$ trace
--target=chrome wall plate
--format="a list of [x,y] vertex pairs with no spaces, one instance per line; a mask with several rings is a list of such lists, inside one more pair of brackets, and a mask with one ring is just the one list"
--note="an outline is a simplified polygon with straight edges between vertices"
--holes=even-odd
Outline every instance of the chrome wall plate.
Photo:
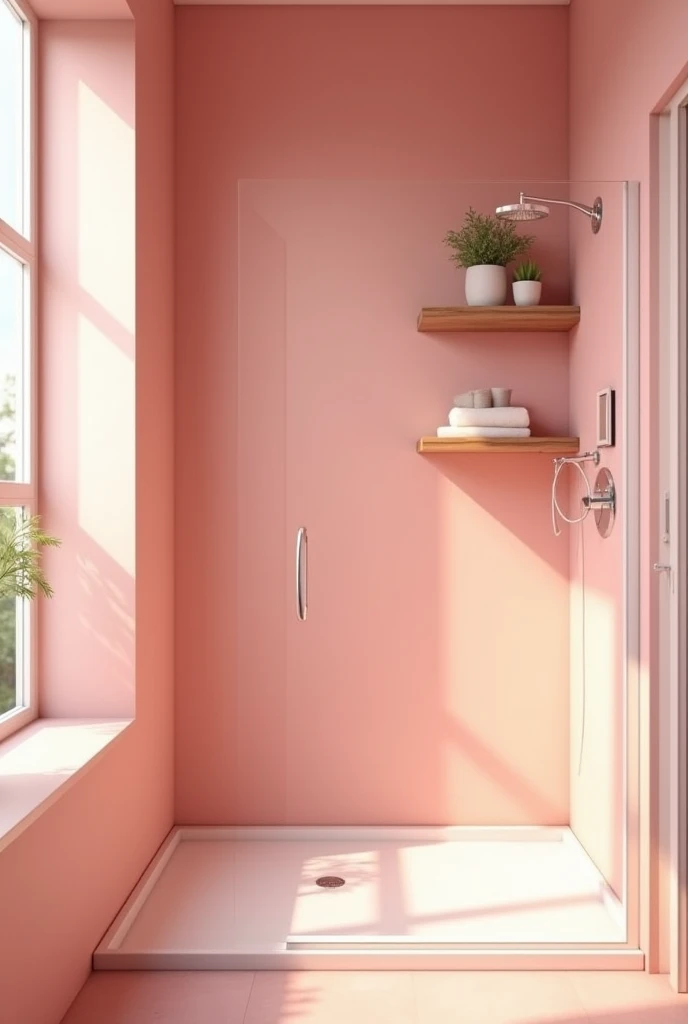
[[608,537],[612,531],[616,515],[616,494],[614,481],[611,473],[605,466],[598,471],[595,481],[594,489],[590,498],[584,496],[583,501],[584,507],[594,511],[595,522],[599,534],[604,538]]

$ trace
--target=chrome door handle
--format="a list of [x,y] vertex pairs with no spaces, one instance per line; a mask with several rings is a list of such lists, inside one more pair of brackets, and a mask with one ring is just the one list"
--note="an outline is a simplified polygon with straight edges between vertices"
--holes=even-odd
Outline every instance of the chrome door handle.
[[306,527],[302,527],[297,530],[296,545],[296,602],[297,616],[300,621],[306,621],[308,610],[308,539]]
[[667,572],[671,572],[672,568],[670,564],[654,563],[653,566],[653,571],[658,573]]

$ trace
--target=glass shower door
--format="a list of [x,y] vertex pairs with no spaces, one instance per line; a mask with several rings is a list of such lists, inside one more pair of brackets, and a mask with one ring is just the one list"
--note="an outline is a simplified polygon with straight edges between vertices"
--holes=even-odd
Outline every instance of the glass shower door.
[[[462,282],[443,245],[443,236],[469,206],[491,210],[517,188],[493,183],[354,181],[253,182],[263,211],[285,244],[286,434],[286,545],[294,574],[297,534],[304,527],[308,534],[308,618],[300,622],[295,609],[296,579],[287,586],[286,795],[289,821],[318,824],[545,824],[565,820],[568,808],[568,615],[567,552],[551,540],[548,521],[549,460],[426,460],[416,454],[416,440],[445,421],[454,394],[480,384],[515,386],[515,399],[533,407],[548,433],[567,434],[567,351],[534,338],[461,339],[418,334],[415,321],[422,306],[463,302]],[[548,265],[548,302],[568,302],[568,218],[539,221],[538,238]],[[551,592],[543,623],[526,616],[512,629],[513,595],[542,604],[542,593]],[[530,666],[515,689],[504,685],[515,665]],[[506,642],[493,643],[492,621],[504,623]],[[530,514],[504,498],[515,491],[524,496]],[[568,186],[551,185],[549,194],[568,196]],[[545,661],[533,663],[532,650],[545,651]],[[538,375],[524,368],[537,360]]]
[[316,181],[276,184],[283,210],[283,229],[288,240],[287,335],[287,520],[292,551],[300,527],[308,530],[308,617],[304,623],[289,613],[287,636],[288,668],[287,771],[290,819],[314,824],[387,825],[426,820],[428,792],[441,799],[440,751],[434,742],[438,700],[433,648],[434,626],[427,571],[433,564],[434,539],[423,523],[424,513],[414,481],[425,469],[415,453],[415,436],[423,421],[422,392],[410,393],[409,378],[422,373],[423,353],[414,328],[421,288],[413,256],[414,244],[389,246],[401,211],[416,203],[416,227],[434,234],[425,186],[389,183]]

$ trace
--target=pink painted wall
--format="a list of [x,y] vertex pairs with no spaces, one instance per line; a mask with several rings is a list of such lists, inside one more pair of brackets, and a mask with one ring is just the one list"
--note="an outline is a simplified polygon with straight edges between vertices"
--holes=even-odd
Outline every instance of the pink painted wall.
[[[0,855],[0,958],[3,966],[1,1019],[22,1024],[53,1024],[60,1019],[89,972],[92,950],[172,823],[172,8],[165,0],[136,3],[135,110],[130,78],[134,69],[134,27],[117,24],[44,23],[40,26],[45,175],[42,176],[42,270],[46,287],[41,295],[43,381],[51,374],[51,388],[42,388],[42,439],[56,466],[43,478],[42,507],[48,526],[65,539],[63,566],[51,565],[58,596],[46,609],[42,664],[46,674],[46,705],[54,713],[77,713],[81,700],[86,710],[131,706],[136,683],[136,722],[61,799]],[[75,394],[77,313],[84,313],[95,322],[102,336],[86,335],[119,374],[113,379],[113,389],[136,376],[136,508],[131,510],[137,560],[128,580],[112,552],[124,562],[123,535],[114,533],[106,501],[99,516],[95,505],[73,499],[80,457],[86,458],[71,407]],[[87,119],[94,110],[99,113],[103,146],[115,139],[125,146],[126,132],[136,125],[136,329],[127,336],[124,282],[121,282],[122,262],[112,259],[109,274],[118,280],[124,291],[99,293],[96,281],[74,270],[73,167],[78,108]],[[76,682],[62,696],[48,646],[60,628],[75,630],[75,620],[96,609],[101,643],[91,643],[85,629],[67,652]],[[106,270],[108,254],[121,255],[122,231],[113,223],[100,254]],[[99,586],[85,603],[79,588],[93,578],[80,573],[84,564],[97,567]],[[78,77],[82,75],[92,94],[78,107]],[[129,695],[125,699],[113,683],[127,680]],[[122,644],[122,631],[134,629],[135,640]],[[81,348],[81,372],[92,365]],[[114,448],[113,465],[121,467],[121,452]],[[89,280],[92,291],[83,295],[83,280]],[[86,511],[90,533],[82,529]],[[89,678],[78,669],[87,664]]]
[[[414,453],[415,439],[444,421],[454,392],[485,383],[512,385],[545,430],[566,431],[568,391],[566,343],[553,338],[465,341],[418,336],[414,326],[419,305],[457,302],[461,287],[440,240],[471,201],[485,211],[515,194],[518,186],[466,186],[465,180],[567,178],[567,12],[562,9],[417,8],[293,8],[180,9],[177,13],[177,555],[176,816],[183,822],[564,822],[568,820],[568,551],[549,534],[549,459],[423,460]],[[294,622],[292,564],[295,529],[305,521],[311,536],[311,612],[306,626]],[[568,253],[566,219],[551,220],[541,227],[553,253]],[[515,76],[530,100],[514,122],[508,104]],[[490,40],[490,85],[476,90],[484,58],[475,40]],[[563,298],[568,289],[552,255],[551,294]],[[199,545],[198,509],[208,543]]]
[[42,116],[43,166],[51,171],[42,176],[41,263],[41,431],[40,510],[64,545],[46,558],[46,568],[60,599],[42,606],[40,664],[41,712],[45,717],[133,716],[135,671],[135,452],[134,448],[135,326],[135,226],[134,25],[124,21],[116,23],[76,22],[44,22],[41,26]]
[[[685,41],[688,35],[688,9],[682,0],[668,0],[652,7],[639,0],[607,0],[603,5],[591,0],[572,0],[570,15],[570,131],[571,177],[585,179],[634,179],[641,183],[641,439],[641,693],[649,692],[653,723],[657,723],[657,581],[650,568],[657,555],[657,490],[650,457],[656,439],[654,398],[656,385],[657,341],[652,315],[653,227],[650,202],[656,187],[651,140],[651,114],[658,111],[688,71]],[[579,817],[580,827],[590,830],[603,819],[606,808],[596,805],[594,792],[588,805],[590,818]],[[653,966],[658,966],[657,946],[648,947],[654,933],[646,922],[646,943]],[[607,288],[607,276],[600,276],[599,289]],[[643,750],[647,750],[649,732],[643,734]],[[606,801],[606,790],[599,795]]]

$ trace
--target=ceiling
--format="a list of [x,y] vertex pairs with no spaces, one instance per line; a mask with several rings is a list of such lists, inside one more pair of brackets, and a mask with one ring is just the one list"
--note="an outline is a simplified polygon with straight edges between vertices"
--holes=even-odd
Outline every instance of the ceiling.
[[[183,6],[227,5],[289,5],[295,2],[308,5],[327,5],[331,4],[354,5],[392,5],[396,4],[409,5],[494,5],[515,6],[568,5],[571,0],[172,0],[176,5]],[[125,0],[31,0],[31,7],[39,18],[64,19],[108,19],[131,18],[131,13]]]
[[131,18],[132,14],[125,0],[30,0],[30,6],[38,18],[45,19],[87,19],[99,20]]
[[[446,5],[466,5],[477,6],[488,5],[511,6],[562,6],[569,5],[570,0],[296,0],[299,5],[326,5],[330,4],[341,5],[397,5],[401,4],[434,6],[439,4]],[[180,6],[239,5],[292,5],[295,0],[174,0],[175,4]]]

